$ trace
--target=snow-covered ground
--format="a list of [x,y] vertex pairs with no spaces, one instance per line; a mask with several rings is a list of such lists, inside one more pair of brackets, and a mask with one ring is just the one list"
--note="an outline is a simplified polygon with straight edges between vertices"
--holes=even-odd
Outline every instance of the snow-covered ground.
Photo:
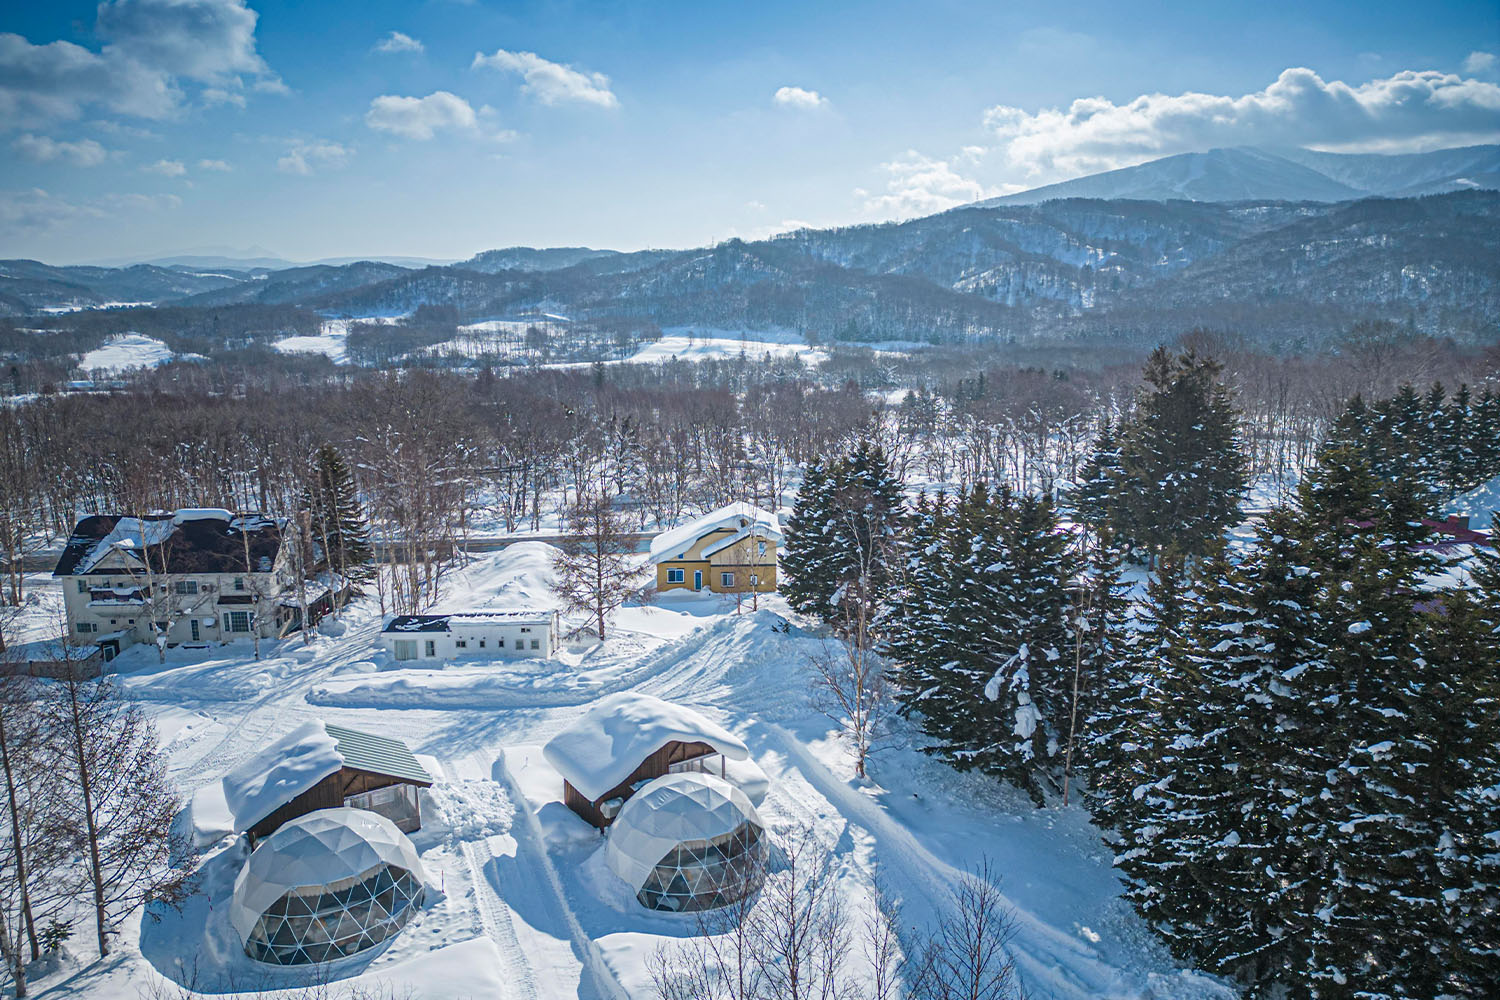
[[[1228,999],[1234,993],[1215,979],[1178,968],[1120,897],[1108,854],[1079,808],[1036,810],[1025,796],[980,775],[960,775],[906,746],[874,758],[869,780],[858,780],[830,722],[808,706],[809,657],[822,640],[786,619],[785,603],[771,596],[755,612],[711,594],[674,596],[620,612],[605,643],[573,644],[553,661],[482,659],[424,668],[389,662],[379,643],[380,616],[370,597],[356,603],[311,643],[266,643],[258,662],[247,647],[172,651],[161,665],[154,650],[136,646],[117,661],[125,687],[155,716],[172,775],[185,798],[305,721],[316,719],[404,738],[438,782],[423,796],[424,827],[414,837],[432,888],[422,913],[385,946],[327,967],[325,976],[429,997],[651,998],[646,962],[658,945],[693,933],[693,917],[645,911],[602,862],[602,837],[561,804],[561,780],[539,748],[603,694],[630,689],[696,708],[742,740],[772,783],[761,813],[774,834],[808,831],[829,850],[849,905],[866,906],[874,879],[903,899],[908,923],[932,921],[957,878],[986,858],[1000,874],[1018,926],[1012,952],[1031,995],[1069,1000],[1104,998]],[[87,934],[74,935],[76,954],[40,981],[43,996],[131,997],[167,979],[209,994],[307,985],[307,974],[261,967],[243,955],[227,919],[228,900],[245,848],[231,837],[206,851],[199,890],[180,911],[128,920],[117,952],[100,963],[87,951]],[[530,541],[478,558],[448,578],[442,608],[552,606],[549,546]]]
[[347,364],[346,340],[352,323],[395,323],[402,317],[363,317],[353,319],[330,319],[324,321],[317,335],[285,337],[273,343],[273,348],[279,352],[290,354],[324,354],[337,364]]
[[128,333],[113,336],[101,346],[83,355],[78,366],[86,371],[112,374],[133,369],[157,367],[173,359],[174,354],[162,341],[137,333]]

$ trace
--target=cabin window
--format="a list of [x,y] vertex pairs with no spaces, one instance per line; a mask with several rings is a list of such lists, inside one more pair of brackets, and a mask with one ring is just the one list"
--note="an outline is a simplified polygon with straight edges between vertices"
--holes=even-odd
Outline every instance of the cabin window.
[[233,580],[233,589],[236,591],[241,591],[245,590],[245,582],[243,577],[235,577]]
[[395,658],[398,660],[411,660],[416,658],[416,642],[413,640],[398,640],[394,643],[395,651]]
[[685,569],[668,569],[667,574],[667,583],[680,584],[685,582]]
[[533,650],[539,650],[539,640],[533,638],[530,642],[530,648]]
[[81,634],[88,634],[95,633],[99,630],[97,623],[87,622],[79,622],[76,627],[76,631]]
[[505,647],[505,640],[503,636],[497,639],[497,648],[504,649]]
[[250,629],[250,613],[245,611],[234,611],[223,614],[223,628],[232,633],[248,633]]
[[455,648],[462,649],[466,649],[468,644],[466,639],[456,639],[455,642]]
[[723,572],[721,575],[721,587],[730,587],[734,586],[734,574],[731,572]]
[[765,556],[767,552],[767,543],[764,541],[758,541],[758,554],[761,556]]
[[88,581],[81,578],[77,580],[77,592],[81,594],[86,594],[89,588]]
[[195,642],[200,640],[200,624],[199,619],[195,618],[190,620],[190,626],[191,640]]
[[434,640],[425,640],[425,656],[431,658],[436,656],[436,644]]
[[191,580],[180,580],[174,582],[174,592],[180,595],[196,595],[198,592],[198,585],[197,581]]
[[[486,648],[486,639],[482,638],[479,641],[479,646],[481,649]],[[501,647],[503,648],[503,638],[500,642]]]

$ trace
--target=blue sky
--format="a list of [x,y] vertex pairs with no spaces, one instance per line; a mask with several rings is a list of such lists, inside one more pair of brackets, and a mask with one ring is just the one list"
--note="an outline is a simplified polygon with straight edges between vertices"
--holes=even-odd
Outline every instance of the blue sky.
[[265,248],[292,259],[384,253],[454,258],[505,245],[690,246],[796,227],[894,219],[1176,152],[1235,144],[1402,151],[1498,140],[1500,127],[1500,16],[1491,2],[1406,4],[1000,3],[501,3],[271,2],[260,0],[114,0],[108,3],[10,4],[0,18],[0,254],[74,263],[206,247]]

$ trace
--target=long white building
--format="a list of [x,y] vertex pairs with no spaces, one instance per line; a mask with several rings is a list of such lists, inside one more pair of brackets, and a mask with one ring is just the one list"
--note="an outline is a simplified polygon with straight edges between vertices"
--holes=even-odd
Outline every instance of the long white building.
[[469,658],[551,657],[559,646],[558,616],[556,611],[535,609],[505,610],[478,609],[441,614],[395,616],[382,630],[382,641],[394,660],[398,661],[445,660]]

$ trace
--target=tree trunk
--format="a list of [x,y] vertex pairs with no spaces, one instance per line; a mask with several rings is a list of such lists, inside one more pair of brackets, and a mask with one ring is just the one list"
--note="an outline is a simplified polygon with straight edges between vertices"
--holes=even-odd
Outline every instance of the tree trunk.
[[[40,953],[31,906],[23,840],[19,817],[12,763],[10,758],[8,737],[5,727],[4,711],[0,708],[0,763],[3,767],[9,804],[16,872],[19,894],[32,960],[39,960]],[[18,996],[24,996],[24,982],[20,981]]]
[[76,674],[70,669],[68,676],[68,692],[74,749],[84,807],[84,816],[89,847],[98,945],[101,958],[108,954],[106,931],[106,905],[96,819],[94,811],[92,777],[87,761],[82,720],[79,711]]

